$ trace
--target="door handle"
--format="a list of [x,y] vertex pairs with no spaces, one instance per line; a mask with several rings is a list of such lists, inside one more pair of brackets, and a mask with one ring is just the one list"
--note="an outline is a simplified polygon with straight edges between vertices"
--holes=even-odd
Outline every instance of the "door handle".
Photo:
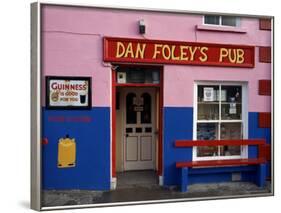
[[130,135],[128,134],[124,135],[127,137]]

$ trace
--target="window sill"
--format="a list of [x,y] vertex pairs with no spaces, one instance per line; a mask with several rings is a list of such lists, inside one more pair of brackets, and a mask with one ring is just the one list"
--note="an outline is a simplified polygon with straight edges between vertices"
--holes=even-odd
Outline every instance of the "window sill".
[[246,29],[235,27],[220,26],[204,25],[196,25],[196,29],[200,31],[208,31],[223,32],[240,33],[247,33]]
[[239,155],[225,156],[212,156],[200,157],[196,156],[198,157],[193,157],[193,160],[191,161],[204,161],[219,160],[233,160],[242,159],[246,159],[248,158],[243,156],[245,155],[243,154]]

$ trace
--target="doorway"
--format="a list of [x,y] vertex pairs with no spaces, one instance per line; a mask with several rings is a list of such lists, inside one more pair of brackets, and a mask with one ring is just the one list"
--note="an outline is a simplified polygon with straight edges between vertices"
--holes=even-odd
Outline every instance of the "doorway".
[[117,172],[119,177],[122,172],[129,173],[143,171],[151,172],[158,176],[160,181],[162,177],[162,128],[163,94],[163,67],[156,66],[116,65],[117,69],[112,70],[112,158],[112,177],[115,181]]

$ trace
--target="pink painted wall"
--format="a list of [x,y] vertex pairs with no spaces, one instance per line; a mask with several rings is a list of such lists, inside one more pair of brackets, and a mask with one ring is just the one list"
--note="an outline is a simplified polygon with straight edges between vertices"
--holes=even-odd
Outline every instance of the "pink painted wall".
[[[111,106],[110,93],[111,86],[110,71],[110,67],[102,63],[102,36],[109,36],[139,38],[166,40],[172,40],[196,42],[208,42],[232,44],[242,44],[260,46],[270,46],[271,42],[271,31],[259,31],[259,19],[247,18],[241,18],[241,28],[246,29],[247,33],[212,32],[214,31],[200,31],[196,30],[196,25],[202,25],[202,16],[198,15],[176,14],[168,13],[137,11],[115,10],[109,10],[93,8],[50,6],[44,6],[43,11],[43,71],[44,75],[79,75],[92,76],[93,80],[93,93],[92,102],[93,106]],[[214,80],[245,81],[249,82],[249,111],[270,111],[270,97],[262,96],[258,96],[258,79],[271,79],[270,69],[271,65],[258,62],[258,48],[256,48],[256,65],[254,69],[242,68],[208,67],[192,66],[164,65],[164,106],[193,106],[193,89],[194,81],[201,80]],[[147,28],[145,36],[138,35],[138,21],[144,18]]]

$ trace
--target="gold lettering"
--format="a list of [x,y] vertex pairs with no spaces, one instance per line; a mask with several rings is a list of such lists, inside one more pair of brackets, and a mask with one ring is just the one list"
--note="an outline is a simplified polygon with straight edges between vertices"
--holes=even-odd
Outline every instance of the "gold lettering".
[[228,56],[228,50],[225,48],[220,48],[220,55],[219,62],[222,62],[224,60],[222,59]]
[[120,58],[124,55],[125,51],[125,47],[123,43],[121,42],[117,42],[117,43],[116,58]]
[[242,49],[237,49],[237,59],[236,63],[241,64],[244,62],[244,50]]
[[188,50],[188,46],[180,46],[180,60],[188,60],[187,54],[186,50]]
[[194,60],[194,56],[196,51],[198,48],[199,47],[196,47],[192,48],[194,47],[189,47],[190,53],[190,61],[193,61]]
[[143,59],[144,58],[144,54],[146,46],[146,44],[142,44],[142,45],[138,43],[137,46],[135,58],[138,58],[140,54],[140,58]]
[[[162,51],[162,55],[165,60],[169,60],[171,56],[171,51],[169,46],[167,45],[163,45]],[[165,51],[166,49],[167,51]],[[167,54],[165,53],[167,52]]]
[[178,60],[181,58],[179,56],[175,56],[175,47],[177,46],[173,45],[172,46],[172,55],[171,59],[174,60]]
[[200,51],[203,56],[200,56],[199,59],[201,62],[204,62],[208,60],[208,56],[206,52],[207,50],[208,52],[208,47],[202,47],[201,46]]
[[160,51],[157,49],[163,46],[162,44],[155,44],[154,47],[154,53],[152,58],[155,59],[156,59],[158,54],[160,54]]
[[129,42],[124,56],[126,59],[130,53],[132,59],[133,57],[134,59],[134,56],[132,44],[133,43]]
[[231,49],[227,50],[229,51],[229,57],[228,55],[229,60],[231,63],[235,63],[236,61],[236,53],[235,49]]

